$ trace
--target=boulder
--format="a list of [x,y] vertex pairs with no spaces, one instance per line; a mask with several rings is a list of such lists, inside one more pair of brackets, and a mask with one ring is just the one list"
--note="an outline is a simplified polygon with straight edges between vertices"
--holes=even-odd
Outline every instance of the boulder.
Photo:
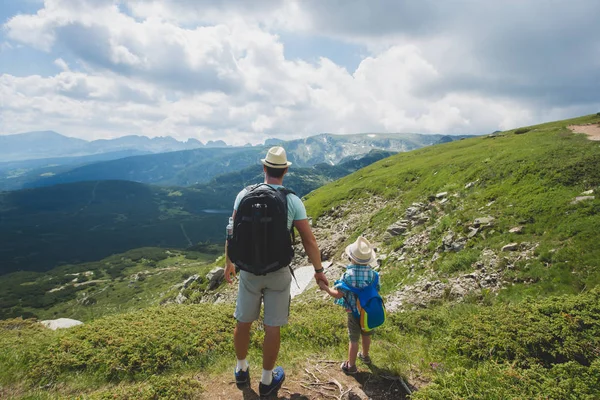
[[389,233],[392,237],[397,236],[407,231],[409,226],[410,222],[406,220],[401,220],[391,225],[387,228],[387,233]]
[[577,196],[571,203],[571,204],[575,204],[578,203],[582,201],[593,200],[595,199],[595,196]]
[[514,251],[518,250],[519,246],[519,244],[517,243],[511,243],[504,246],[503,246],[501,251],[505,252],[510,251]]
[[175,303],[179,304],[183,304],[187,299],[182,293],[179,293],[175,300]]
[[447,197],[448,193],[449,192],[440,192],[442,193],[438,193],[435,195],[436,199],[442,199],[446,197]]
[[219,286],[223,280],[224,278],[224,268],[220,267],[214,267],[206,276],[207,281],[208,279],[208,288],[209,290],[213,290]]
[[492,226],[494,220],[496,220],[493,217],[489,216],[487,217],[481,217],[474,220],[473,225],[475,228],[479,228],[481,226],[485,226],[487,227]]
[[588,190],[581,193],[581,195],[586,196],[586,195],[590,195],[594,194],[594,190],[592,189],[593,190]]
[[186,279],[183,283],[183,288],[187,288],[194,282],[200,278],[201,277],[197,274],[195,274]]
[[514,227],[509,230],[509,233],[514,233],[521,234],[523,229],[523,226],[516,226],[518,227]]
[[69,328],[83,324],[83,322],[77,320],[65,318],[61,318],[53,320],[44,320],[39,322],[47,328],[52,330],[63,329]]

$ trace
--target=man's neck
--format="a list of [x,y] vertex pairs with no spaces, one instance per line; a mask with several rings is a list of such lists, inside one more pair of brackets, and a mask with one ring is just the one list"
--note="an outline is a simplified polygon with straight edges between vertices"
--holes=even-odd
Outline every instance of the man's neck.
[[267,176],[266,175],[264,183],[274,185],[278,185],[282,186],[283,184],[283,178],[275,178]]

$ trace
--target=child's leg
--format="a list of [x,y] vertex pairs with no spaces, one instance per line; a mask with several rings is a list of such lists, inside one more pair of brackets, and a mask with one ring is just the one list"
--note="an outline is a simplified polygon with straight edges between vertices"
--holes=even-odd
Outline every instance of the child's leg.
[[369,356],[369,351],[371,343],[371,336],[362,334],[361,336],[362,338],[362,355],[365,356]]
[[358,352],[359,345],[358,341],[354,342],[350,341],[349,344],[348,359],[348,363],[351,367],[356,365],[356,361]]
[[361,331],[360,324],[357,318],[352,315],[352,313],[348,313],[348,328],[349,340],[348,359],[348,363],[350,367],[356,366],[356,360],[358,352],[360,336],[361,336]]

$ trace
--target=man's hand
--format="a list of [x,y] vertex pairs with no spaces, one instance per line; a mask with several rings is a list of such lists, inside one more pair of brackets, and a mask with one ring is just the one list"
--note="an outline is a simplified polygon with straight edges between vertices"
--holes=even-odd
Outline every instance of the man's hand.
[[316,273],[315,272],[314,277],[318,286],[320,281],[324,283],[325,285],[329,286],[329,282],[327,278],[324,273],[325,272],[319,272],[321,273]]
[[228,260],[227,259],[224,275],[225,279],[229,284],[233,284],[233,279],[236,277],[235,264],[234,264]]
[[328,283],[327,285],[324,281],[320,280],[317,283],[319,287],[322,291],[325,291],[328,287],[329,289]]

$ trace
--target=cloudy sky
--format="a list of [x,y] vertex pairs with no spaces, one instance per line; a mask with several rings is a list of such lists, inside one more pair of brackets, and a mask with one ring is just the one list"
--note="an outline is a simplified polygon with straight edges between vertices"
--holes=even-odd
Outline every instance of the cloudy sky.
[[224,139],[233,144],[258,143],[269,137],[296,138],[320,133],[399,132],[479,134],[600,111],[600,1],[596,0],[280,0],[1,0],[0,11],[0,135],[43,129],[87,139],[108,138],[131,134],[207,140]]

